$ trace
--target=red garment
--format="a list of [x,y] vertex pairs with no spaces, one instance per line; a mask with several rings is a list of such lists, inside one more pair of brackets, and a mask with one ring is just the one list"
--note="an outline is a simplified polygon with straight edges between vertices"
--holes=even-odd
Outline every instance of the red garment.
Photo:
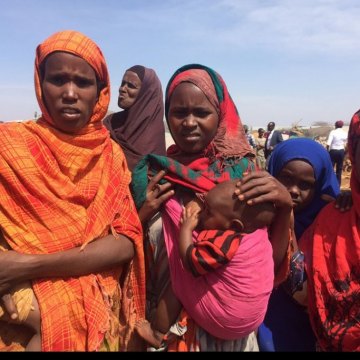
[[203,275],[225,265],[233,258],[239,247],[243,235],[230,230],[225,231],[217,230],[203,230],[199,235],[196,242],[192,244],[187,252],[187,256],[192,274],[195,276]]
[[[334,204],[330,204],[322,210],[312,225],[304,234],[300,242],[305,254],[306,268],[308,279],[308,291],[309,313],[313,328],[321,348],[326,351],[360,351],[360,205],[360,180],[354,167],[351,176],[351,186],[353,201],[353,206],[350,211],[343,213],[334,208]],[[350,158],[354,166],[354,151],[360,139],[360,126],[359,111],[352,118],[349,131],[348,142]]]

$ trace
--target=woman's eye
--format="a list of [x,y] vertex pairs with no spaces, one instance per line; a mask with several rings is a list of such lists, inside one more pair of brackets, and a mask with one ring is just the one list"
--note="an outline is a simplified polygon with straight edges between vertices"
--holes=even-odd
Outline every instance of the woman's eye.
[[76,80],[76,83],[78,87],[82,88],[86,87],[91,86],[94,84],[92,80],[84,78],[81,78]]
[[48,79],[49,82],[55,85],[60,85],[64,84],[66,80],[65,79],[64,77],[60,76],[53,76]]
[[204,118],[208,116],[211,113],[205,110],[198,110],[200,111],[196,111],[195,116],[199,117],[200,118]]
[[301,182],[299,185],[299,187],[300,189],[306,191],[304,190],[309,190],[313,188],[314,186],[314,184],[307,182]]
[[182,118],[186,116],[186,111],[181,109],[176,109],[172,111],[171,112],[170,116],[177,118]]
[[291,178],[288,176],[282,175],[284,176],[280,176],[279,179],[279,180],[284,186],[285,184],[285,186],[290,184],[291,182]]

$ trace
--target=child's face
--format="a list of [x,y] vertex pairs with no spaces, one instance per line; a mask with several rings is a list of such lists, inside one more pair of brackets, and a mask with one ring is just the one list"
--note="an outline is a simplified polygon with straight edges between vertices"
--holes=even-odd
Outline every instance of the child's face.
[[210,205],[205,201],[204,208],[200,216],[200,223],[203,229],[213,230],[217,229],[220,230],[227,230],[229,227],[228,221],[227,219],[222,212],[217,209],[217,208]]
[[294,211],[295,213],[300,211],[307,207],[312,200],[314,196],[315,188],[315,182],[316,182],[313,168],[310,164],[302,160],[292,160],[285,165],[280,172],[276,178],[286,187],[290,194],[292,198]]
[[234,212],[235,206],[241,206],[234,194],[234,186],[219,184],[208,193],[205,197],[204,208],[200,215],[200,224],[203,229],[214,230],[225,230],[230,229],[232,225],[232,221],[234,217]]

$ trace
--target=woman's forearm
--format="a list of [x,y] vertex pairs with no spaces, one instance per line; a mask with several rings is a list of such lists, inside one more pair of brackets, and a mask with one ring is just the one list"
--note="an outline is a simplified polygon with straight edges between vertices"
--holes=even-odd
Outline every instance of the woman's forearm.
[[120,234],[120,239],[116,239],[112,234],[105,237],[94,241],[86,245],[82,251],[79,247],[72,249],[51,254],[37,255],[27,255],[27,259],[24,260],[22,268],[24,273],[24,280],[28,280],[40,278],[55,277],[75,277],[103,271],[121,265],[130,261],[134,255],[134,247],[132,241]]
[[274,260],[275,274],[279,268],[282,264],[286,256],[289,245],[290,236],[291,220],[291,208],[282,207],[277,211],[276,217],[270,228],[270,240],[272,244],[273,250],[273,258]]

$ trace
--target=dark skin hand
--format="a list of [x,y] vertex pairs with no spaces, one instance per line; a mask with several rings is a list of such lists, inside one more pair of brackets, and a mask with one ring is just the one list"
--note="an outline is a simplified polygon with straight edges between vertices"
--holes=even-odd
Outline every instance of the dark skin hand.
[[0,294],[2,294],[2,301],[8,313],[12,316],[13,313],[17,314],[14,304],[11,298],[7,293],[12,287],[19,283],[35,279],[44,278],[59,277],[63,278],[70,277],[76,277],[92,273],[96,273],[122,265],[130,261],[134,255],[134,249],[133,242],[124,236],[120,235],[121,239],[116,239],[111,235],[107,236],[89,243],[82,251],[79,247],[57,253],[36,255],[21,254],[15,251],[0,252],[0,262],[2,266],[0,268]]
[[291,197],[284,185],[283,185],[266,171],[256,171],[249,173],[244,173],[244,177],[238,181],[235,193],[241,201],[247,201],[248,205],[256,204],[268,201],[274,203],[276,210],[276,216],[270,228],[270,238],[273,248],[273,255],[275,267],[275,273],[282,263],[287,252],[289,241],[289,230],[292,225],[292,206],[293,206]]
[[1,298],[2,304],[12,320],[16,320],[18,317],[18,313],[14,302],[10,294],[5,294],[1,296]]
[[171,183],[168,182],[164,184],[160,185],[159,182],[165,175],[166,171],[162,170],[154,176],[150,180],[146,190],[146,199],[144,203],[140,209],[138,213],[140,219],[143,224],[150,220],[159,210],[162,204],[172,196],[173,196],[175,192]]
[[342,190],[341,192],[336,199],[335,206],[335,208],[339,209],[340,212],[345,212],[351,209],[351,208],[353,204],[351,193],[351,190]]

